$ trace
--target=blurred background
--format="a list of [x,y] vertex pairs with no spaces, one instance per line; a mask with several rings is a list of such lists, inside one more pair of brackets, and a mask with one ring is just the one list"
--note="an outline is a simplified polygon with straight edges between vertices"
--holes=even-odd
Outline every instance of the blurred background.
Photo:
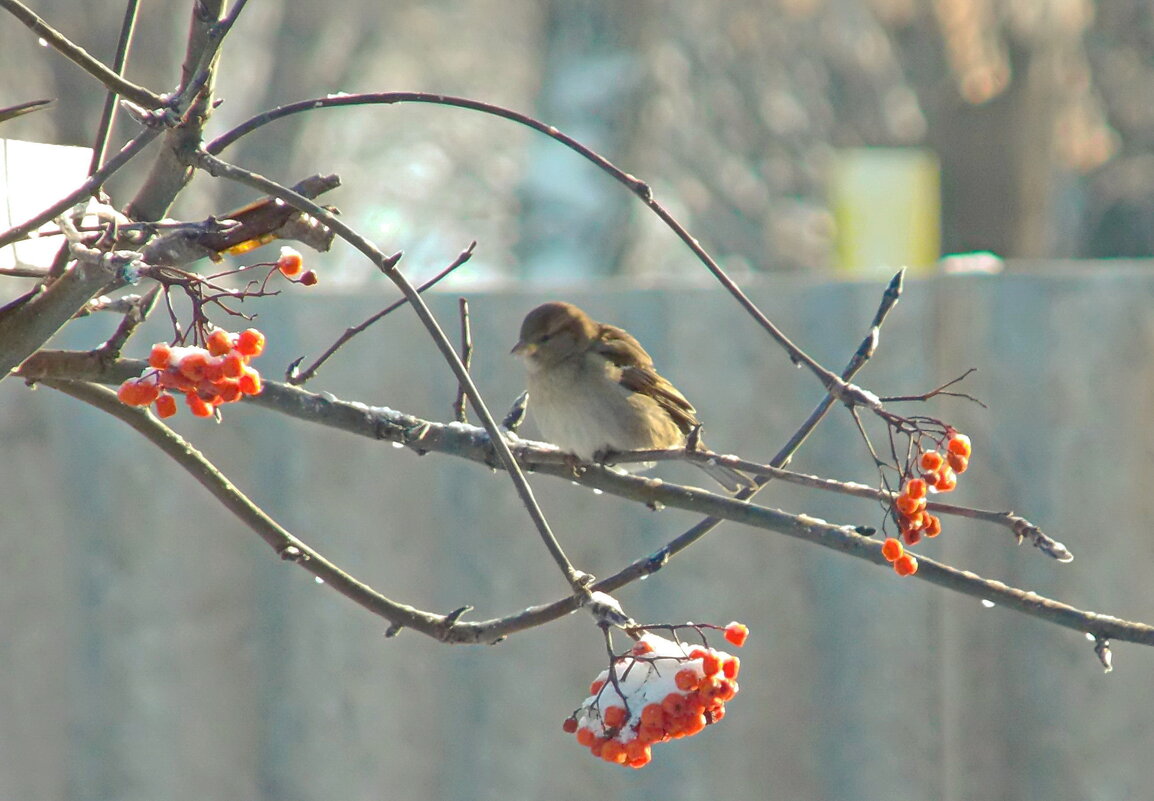
[[[1140,0],[732,0],[708,2],[317,2],[251,3],[226,46],[210,137],[275,104],[341,91],[419,90],[466,96],[528,112],[576,137],[644,181],[780,326],[825,365],[838,370],[859,342],[893,270],[910,266],[908,288],[861,383],[882,394],[920,393],[977,366],[964,387],[991,407],[946,399],[923,409],[972,435],[976,454],[956,501],[1025,514],[1077,555],[1061,566],[998,530],[954,519],[924,554],[1078,606],[1131,619],[1154,621],[1148,477],[1154,454],[1154,270],[1154,9]],[[598,632],[580,615],[490,648],[443,647],[411,632],[386,641],[385,624],[280,561],[172,464],[123,426],[66,398],[6,380],[0,396],[0,800],[259,799],[753,798],[826,801],[869,799],[1154,799],[1147,777],[1154,736],[1147,699],[1154,653],[1117,643],[1117,671],[1106,677],[1082,636],[786,538],[729,525],[620,597],[638,619],[748,622],[741,691],[722,726],[656,750],[654,763],[638,773],[598,763],[559,729],[605,661]],[[634,332],[700,410],[714,448],[766,460],[820,400],[820,388],[767,341],[668,230],[615,182],[552,140],[498,119],[452,108],[413,105],[336,109],[280,121],[237,143],[224,157],[288,183],[315,172],[339,172],[345,185],[324,199],[385,250],[405,250],[402,267],[415,279],[436,273],[473,239],[478,253],[431,302],[452,331],[458,294],[471,300],[480,387],[498,413],[521,391],[522,369],[507,355],[524,312],[559,296]],[[444,612],[471,603],[481,619],[554,599],[565,590],[503,476],[440,456],[417,456],[236,405],[217,427],[181,413],[173,423],[278,520],[342,566],[397,600]],[[323,283],[253,304],[271,344],[260,368],[272,378],[397,297],[389,282],[339,243],[330,254],[305,254]],[[400,311],[342,352],[309,388],[446,420],[456,385],[412,316]],[[3,124],[0,137],[88,147],[104,100],[90,79],[0,12],[0,106],[51,96],[56,106]],[[693,522],[540,478],[533,484],[574,563],[601,576],[658,548]],[[144,5],[127,74],[155,90],[174,86],[188,26],[189,0],[160,0]],[[797,469],[867,483],[877,478],[848,418],[834,413],[793,463]],[[110,60],[123,11],[122,3],[35,0],[36,11],[95,55]],[[763,502],[839,522],[881,526],[879,507],[773,486]],[[238,187],[198,175],[172,214],[197,220],[252,199]],[[93,348],[116,324],[101,316],[72,323],[53,345]],[[152,320],[127,355],[171,335],[164,320]],[[108,187],[122,206],[144,175],[136,169]],[[31,285],[3,278],[0,298]],[[4,165],[9,176],[21,165],[10,143]],[[122,121],[114,145],[135,132]]]

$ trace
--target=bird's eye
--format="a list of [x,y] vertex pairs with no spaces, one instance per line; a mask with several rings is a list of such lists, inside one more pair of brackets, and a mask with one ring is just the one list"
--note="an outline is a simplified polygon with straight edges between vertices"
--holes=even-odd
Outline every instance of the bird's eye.
[[547,342],[553,335],[549,333],[545,333],[540,336],[539,341],[542,343]]

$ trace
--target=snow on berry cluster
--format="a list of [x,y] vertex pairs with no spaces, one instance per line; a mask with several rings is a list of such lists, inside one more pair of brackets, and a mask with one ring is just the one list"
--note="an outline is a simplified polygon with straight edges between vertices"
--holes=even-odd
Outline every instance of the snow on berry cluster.
[[904,576],[916,573],[918,566],[917,558],[905,551],[905,546],[912,546],[920,542],[923,535],[930,538],[936,537],[942,531],[940,518],[927,511],[928,494],[949,492],[956,488],[959,475],[967,470],[971,452],[971,443],[968,436],[948,428],[944,453],[936,449],[923,451],[918,459],[919,475],[907,478],[900,493],[894,497],[893,504],[899,526],[900,538],[887,538],[882,545],[883,556],[891,563],[898,574]]
[[243,396],[260,394],[262,387],[260,373],[250,365],[250,361],[263,353],[265,336],[254,328],[235,334],[217,328],[207,337],[206,348],[187,346],[173,346],[163,343],[153,345],[149,358],[149,364],[140,377],[125,381],[118,390],[118,398],[128,406],[146,406],[155,404],[155,413],[162,418],[170,417],[177,412],[175,393],[183,394],[193,416],[210,417],[219,405],[240,400]]
[[[738,691],[737,677],[740,665],[738,657],[704,646],[675,642],[647,631],[628,653],[616,659],[613,666],[616,677],[615,686],[608,669],[601,672],[590,688],[591,694],[564,723],[563,730],[575,734],[578,742],[604,761],[639,768],[649,763],[653,744],[697,734],[710,724],[720,721],[725,716],[725,705]],[[731,623],[725,629],[725,638],[738,647],[744,644],[749,629],[739,623]]]

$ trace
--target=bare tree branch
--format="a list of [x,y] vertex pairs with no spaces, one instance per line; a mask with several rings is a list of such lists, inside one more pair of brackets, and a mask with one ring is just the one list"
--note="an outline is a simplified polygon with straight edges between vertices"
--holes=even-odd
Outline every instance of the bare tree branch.
[[124,79],[118,72],[108,67],[49,25],[29,8],[16,0],[0,0],[0,7],[8,11],[47,43],[94,77],[112,92],[124,97],[148,109],[154,109],[165,105],[165,98]]
[[[625,474],[597,465],[585,465],[577,475],[553,447],[515,439],[512,446],[519,461],[532,470],[635,501],[684,509],[792,536],[887,567],[879,542],[857,533],[856,526],[831,524],[805,515],[795,515],[691,487]],[[495,467],[493,442],[482,428],[429,421],[389,409],[376,409],[266,380],[264,392],[244,401],[310,422],[371,438],[396,442],[421,453],[439,452]],[[1087,611],[919,556],[919,568],[914,577],[1105,640],[1112,639],[1154,646],[1154,626]],[[140,374],[145,362],[125,359],[108,366],[88,354],[72,352],[41,352],[23,366],[21,373],[28,381],[77,380],[117,383]],[[465,643],[488,642],[554,620],[581,606],[583,592],[507,616],[478,622],[455,621],[446,631],[433,627],[432,634],[445,642]],[[589,591],[611,592],[663,567],[676,551],[667,547],[590,586]]]

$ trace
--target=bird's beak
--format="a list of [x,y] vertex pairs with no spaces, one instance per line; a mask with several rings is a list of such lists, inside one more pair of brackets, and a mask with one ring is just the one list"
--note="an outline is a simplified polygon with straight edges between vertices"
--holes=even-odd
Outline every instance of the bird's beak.
[[530,345],[521,340],[519,340],[509,352],[513,355],[520,356],[526,354],[531,354],[533,351]]

